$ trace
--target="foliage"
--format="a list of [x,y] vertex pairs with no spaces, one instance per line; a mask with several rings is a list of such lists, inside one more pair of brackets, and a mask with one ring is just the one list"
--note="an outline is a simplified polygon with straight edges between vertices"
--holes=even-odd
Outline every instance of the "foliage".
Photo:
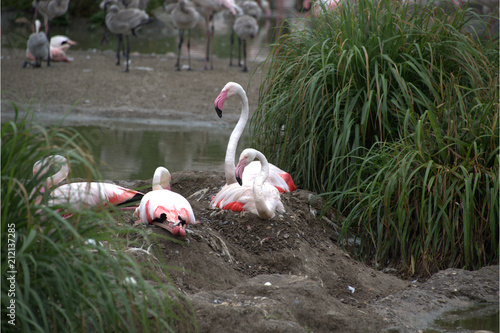
[[356,254],[369,259],[373,254],[377,264],[400,263],[412,273],[421,268],[428,271],[450,266],[476,268],[498,260],[498,68],[498,39],[485,40],[472,29],[471,20],[481,19],[469,9],[449,14],[432,3],[421,7],[407,3],[360,1],[354,5],[344,2],[337,8],[306,20],[304,30],[294,29],[276,44],[266,62],[269,71],[260,89],[260,104],[251,122],[251,131],[261,150],[267,154],[269,159],[289,171],[300,186],[323,194],[326,199],[325,210],[335,206],[347,216],[342,228],[341,240],[345,245],[352,230],[363,240]]
[[[185,324],[195,327],[192,313],[188,305],[172,286],[160,284],[154,287],[142,275],[150,270],[145,264],[136,262],[126,252],[125,235],[132,231],[124,227],[119,227],[108,210],[72,211],[70,207],[50,207],[44,204],[35,205],[32,195],[43,180],[32,176],[32,166],[37,160],[52,154],[63,154],[70,161],[83,165],[88,177],[97,177],[91,157],[85,150],[86,145],[76,133],[59,128],[45,128],[34,123],[28,116],[2,125],[1,186],[2,284],[2,331],[12,330],[28,332],[128,332],[173,331]],[[59,209],[65,212],[72,212],[73,216],[66,219],[61,216]],[[15,304],[14,312],[7,307]]]

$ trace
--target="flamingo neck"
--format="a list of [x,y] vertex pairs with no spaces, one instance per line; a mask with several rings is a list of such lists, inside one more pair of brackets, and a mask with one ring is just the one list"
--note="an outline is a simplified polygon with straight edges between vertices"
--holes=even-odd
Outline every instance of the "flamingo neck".
[[157,168],[154,174],[153,180],[152,183],[152,189],[153,191],[158,190],[170,190],[170,175],[168,171],[164,168]]
[[51,187],[58,184],[65,179],[66,179],[69,174],[69,166],[67,161],[64,157],[59,155],[55,155],[50,157],[45,160],[51,159],[49,163],[43,162],[42,166],[40,170],[36,176],[39,177],[44,176],[48,171],[51,166],[56,163],[62,163],[61,167],[58,172],[51,176],[46,178],[43,185],[35,187],[29,197],[33,197],[36,193],[35,202],[36,205],[41,203],[42,199],[41,193],[48,192]]
[[236,183],[235,172],[235,163],[236,151],[238,144],[240,138],[245,128],[249,115],[249,108],[248,99],[245,92],[241,89],[238,93],[241,99],[242,105],[241,114],[239,119],[236,125],[231,134],[228,144],[226,152],[225,161],[225,172],[226,182],[228,185],[231,184]]
[[265,156],[261,153],[257,152],[256,156],[259,160],[261,164],[261,169],[254,181],[253,187],[253,191],[255,206],[259,216],[264,219],[268,219],[274,217],[274,212],[269,208],[267,204],[264,196],[263,189],[264,184],[268,177],[269,173],[269,164]]

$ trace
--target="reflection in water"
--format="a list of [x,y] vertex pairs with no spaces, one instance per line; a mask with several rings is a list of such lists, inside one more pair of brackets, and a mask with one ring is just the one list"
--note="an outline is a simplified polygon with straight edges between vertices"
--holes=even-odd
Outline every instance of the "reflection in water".
[[499,333],[499,303],[485,303],[444,313],[433,324],[431,328],[425,330],[424,333],[463,333],[488,332]]
[[[186,127],[179,127],[167,130],[160,128],[145,128],[135,125],[128,128],[124,126],[108,128],[93,126],[84,126],[72,127],[88,141],[91,146],[92,154],[98,165],[100,173],[104,179],[117,180],[138,180],[151,179],[155,169],[159,166],[164,166],[172,172],[183,170],[214,170],[223,171],[224,158],[227,145],[232,128],[228,127],[220,128],[209,128],[193,129]],[[244,136],[239,147],[243,147],[246,136]],[[74,178],[80,176],[73,173]]]

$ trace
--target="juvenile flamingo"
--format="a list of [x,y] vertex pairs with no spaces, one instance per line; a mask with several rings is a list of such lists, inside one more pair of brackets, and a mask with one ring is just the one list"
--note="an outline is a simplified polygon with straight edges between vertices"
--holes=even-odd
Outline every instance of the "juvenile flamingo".
[[187,0],[179,0],[177,3],[169,5],[165,8],[167,12],[171,12],[172,18],[175,25],[178,30],[179,36],[177,61],[175,65],[178,71],[181,71],[180,64],[180,60],[181,50],[184,38],[184,33],[186,29],[188,33],[187,47],[188,55],[188,70],[191,70],[190,51],[190,38],[191,30],[197,25],[200,18],[200,15],[191,1]]
[[[269,219],[274,217],[277,211],[284,214],[285,210],[280,198],[280,193],[276,187],[266,182],[269,174],[269,164],[265,156],[260,152],[254,149],[248,148],[241,153],[238,164],[235,171],[235,177],[239,183],[227,184],[212,198],[210,208],[220,208],[235,211],[249,211],[263,219]],[[259,159],[261,167],[258,175],[252,183],[243,183],[242,180],[245,168],[250,165],[255,158]]]
[[[34,0],[32,5],[35,9],[35,20],[36,20],[38,12],[44,17],[45,29],[45,33],[48,40],[50,40],[49,21],[56,17],[62,16],[67,12],[69,4],[69,0]],[[50,66],[50,55],[48,49],[46,54],[47,60],[47,66]]]
[[[100,182],[75,182],[62,185],[51,191],[48,205],[51,206],[68,204],[74,208],[81,209],[99,206],[103,206],[108,204],[115,205],[123,204],[139,200],[143,195],[143,193],[113,184]],[[52,165],[60,165],[59,171],[52,176],[48,177],[41,188],[35,189],[34,193],[38,190],[39,193],[44,193],[52,187],[65,179],[69,173],[69,166],[66,158],[60,155],[52,155],[35,163],[33,170],[34,176],[38,178],[45,177]],[[35,204],[39,204],[43,197],[39,194],[35,198]]]
[[194,214],[193,210],[189,202],[180,194],[170,191],[170,186],[171,176],[168,170],[163,167],[158,167],[155,171],[152,184],[152,191],[145,194],[141,201],[140,206],[134,211],[134,217],[139,218],[136,223],[142,222],[146,225],[153,224],[165,229],[174,235],[178,235],[182,237],[186,237],[186,226],[192,223],[197,223]]
[[[249,39],[253,39],[257,34],[259,30],[258,22],[253,16],[247,15],[243,15],[238,17],[237,17],[234,23],[233,29],[238,37],[238,47],[240,52],[241,49],[241,43],[243,43],[243,55],[244,59],[243,72],[248,72],[247,61],[247,44]],[[240,59],[239,55],[238,60],[238,66],[241,66]],[[239,51],[237,54],[241,55]]]
[[[225,100],[229,97],[236,95],[241,98],[242,106],[240,118],[232,132],[227,147],[225,159],[225,175],[227,184],[231,184],[236,183],[235,173],[235,164],[234,164],[238,142],[243,132],[249,117],[249,110],[248,99],[245,91],[238,83],[232,82],[228,82],[224,87],[214,102],[215,109],[219,117],[222,117],[222,110]],[[273,164],[269,164],[269,176],[267,181],[274,186],[281,192],[290,192],[297,189],[290,174],[282,170]],[[253,181],[257,176],[260,170],[260,163],[256,161],[246,166],[243,176],[243,183],[248,183]]]
[[49,42],[45,33],[39,31],[41,24],[40,20],[35,20],[35,32],[31,34],[28,40],[26,54],[28,58],[35,60],[35,63],[31,63],[27,61],[24,61],[23,68],[29,64],[35,67],[41,67],[41,63],[44,58],[48,56],[49,50]]

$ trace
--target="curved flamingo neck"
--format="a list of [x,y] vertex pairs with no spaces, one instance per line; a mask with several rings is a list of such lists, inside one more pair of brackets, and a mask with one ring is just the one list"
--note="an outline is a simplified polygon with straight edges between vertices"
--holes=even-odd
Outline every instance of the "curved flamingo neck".
[[274,217],[274,212],[270,210],[266,202],[263,191],[263,186],[269,175],[269,164],[265,156],[261,152],[256,151],[256,158],[258,158],[261,164],[261,169],[254,181],[253,188],[253,192],[254,196],[255,206],[260,217],[264,219],[268,219]]
[[240,96],[242,104],[241,114],[239,119],[236,125],[231,134],[228,144],[226,152],[225,161],[225,172],[226,182],[228,185],[231,184],[236,183],[235,172],[235,163],[236,151],[238,144],[240,138],[245,128],[249,115],[249,108],[248,99],[244,90],[240,88],[237,93]]
[[152,189],[153,191],[158,190],[170,190],[170,174],[168,170],[167,169],[162,167],[158,167],[155,171],[153,178],[152,185]]
[[67,160],[67,159],[62,156],[58,155],[55,155],[52,159],[50,163],[43,167],[47,169],[52,165],[56,163],[62,163],[60,168],[59,171],[52,176],[46,179],[44,189],[47,190],[54,186],[58,184],[68,177],[69,173],[69,166]]

